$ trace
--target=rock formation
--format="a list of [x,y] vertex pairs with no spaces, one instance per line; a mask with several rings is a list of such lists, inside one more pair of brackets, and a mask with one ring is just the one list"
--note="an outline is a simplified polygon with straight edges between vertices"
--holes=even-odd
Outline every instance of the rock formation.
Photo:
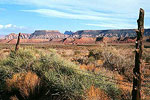
[[[119,30],[82,30],[78,31],[71,35],[71,37],[77,38],[84,37],[135,37],[136,35],[136,33],[134,29],[121,29]],[[150,29],[145,29],[145,31],[144,35],[146,36],[150,36]]]
[[64,34],[67,35],[71,35],[75,32],[69,31],[65,31]]
[[31,33],[30,39],[47,39],[60,38],[65,38],[69,36],[67,35],[65,35],[56,30],[36,30],[32,35]]
[[[10,34],[5,36],[5,39],[9,39],[9,40],[13,39],[17,39],[18,38],[18,34],[12,33]],[[30,35],[30,34],[25,33],[21,33],[21,39],[29,39]]]
[[[136,34],[134,29],[125,29],[121,30],[81,30],[74,33],[70,31],[66,31],[65,34],[63,34],[56,30],[37,30],[33,33],[32,34],[28,34],[22,33],[21,36],[21,43],[44,43],[61,44],[93,44],[97,43],[96,44],[104,42],[111,43],[134,43],[136,39]],[[5,36],[5,39],[0,39],[0,43],[4,43],[15,44],[18,35],[14,33],[8,34],[10,35]],[[143,41],[146,42],[150,42],[150,29],[145,29],[145,36],[143,37]]]

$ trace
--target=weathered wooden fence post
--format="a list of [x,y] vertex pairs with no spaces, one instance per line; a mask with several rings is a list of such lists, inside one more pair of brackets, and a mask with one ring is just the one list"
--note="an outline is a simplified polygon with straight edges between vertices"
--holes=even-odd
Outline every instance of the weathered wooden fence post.
[[135,66],[133,70],[133,75],[134,73],[133,80],[133,85],[132,96],[132,100],[141,100],[141,81],[142,81],[141,77],[142,71],[141,73],[142,63],[142,57],[143,47],[142,43],[144,32],[144,11],[141,7],[140,10],[139,19],[137,20],[138,26],[138,30],[136,30],[137,36],[136,44],[135,59]]
[[21,33],[19,33],[16,45],[15,49],[16,53],[19,48],[20,40]]

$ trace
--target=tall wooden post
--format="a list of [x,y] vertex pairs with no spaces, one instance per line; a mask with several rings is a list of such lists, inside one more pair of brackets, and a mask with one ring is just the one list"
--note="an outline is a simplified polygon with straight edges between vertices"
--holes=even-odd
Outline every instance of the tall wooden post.
[[19,48],[20,40],[21,33],[19,33],[16,45],[15,50],[16,52]]
[[142,57],[143,47],[142,43],[144,32],[144,11],[141,7],[140,10],[139,19],[137,20],[138,26],[138,30],[136,30],[137,36],[136,44],[135,59],[135,66],[133,70],[133,75],[134,73],[133,80],[133,85],[132,96],[132,100],[141,100],[141,81],[142,81],[141,77],[142,71],[141,73],[142,63]]

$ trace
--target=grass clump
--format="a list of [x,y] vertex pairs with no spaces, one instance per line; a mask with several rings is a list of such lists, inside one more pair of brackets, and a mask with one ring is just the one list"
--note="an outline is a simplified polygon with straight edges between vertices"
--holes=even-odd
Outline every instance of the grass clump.
[[15,94],[18,95],[18,98],[23,99],[28,99],[30,96],[30,98],[32,97],[36,97],[32,95],[38,95],[38,91],[40,84],[40,79],[35,73],[28,71],[30,72],[24,73],[17,73],[13,75],[11,79],[7,79],[6,82],[7,89],[9,92],[19,92],[20,96],[19,97],[18,93]]
[[85,92],[87,92],[86,96],[87,94],[86,100],[110,100],[109,96],[102,90],[98,88],[96,88],[93,86],[92,86]]
[[[55,50],[39,50],[39,51],[32,49],[21,49],[16,53],[12,51],[9,56],[9,57],[0,61],[0,74],[3,76],[0,76],[0,88],[4,91],[0,91],[3,92],[0,98],[6,98],[6,96],[12,99],[20,99],[22,96],[22,100],[26,99],[27,100],[33,100],[33,98],[38,98],[35,100],[84,100],[86,96],[86,95],[85,91],[91,87],[92,85],[96,88],[98,88],[104,90],[107,95],[111,98],[115,100],[117,100],[119,97],[120,90],[118,88],[115,83],[110,82],[105,78],[101,76],[101,74],[96,75],[93,73],[89,73],[88,71],[84,71],[80,70],[79,66],[67,60],[66,60],[56,53]],[[35,87],[38,87],[39,92],[34,90],[38,89]],[[38,92],[37,94],[35,93]]]

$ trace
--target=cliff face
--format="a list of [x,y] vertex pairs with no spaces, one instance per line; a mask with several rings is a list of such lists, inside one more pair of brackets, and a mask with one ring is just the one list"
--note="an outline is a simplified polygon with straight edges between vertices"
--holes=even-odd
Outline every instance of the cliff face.
[[[21,33],[21,39],[46,39],[61,38],[65,38],[69,36],[64,34],[63,34],[56,30],[36,30],[34,33],[30,34]],[[18,38],[18,34],[12,33],[10,34],[5,36],[5,39],[9,39],[9,40],[13,39],[17,39]]]
[[[56,43],[73,44],[92,44],[104,42],[113,43],[134,43],[136,40],[136,34],[134,29],[126,29],[122,30],[84,30],[78,31],[74,33],[70,32],[71,31],[65,32],[67,34],[63,34],[56,30],[37,30],[33,33],[32,34],[28,34],[22,33],[21,36],[21,43],[41,43],[45,42],[50,43]],[[0,43],[16,43],[16,40],[18,36],[18,34],[12,33],[6,36],[5,35],[5,39],[0,39]],[[145,31],[143,39],[144,42],[150,42],[150,29],[145,29]]]
[[71,35],[75,32],[69,31],[65,31],[64,34],[67,35]]
[[[22,33],[21,38],[24,39],[51,39],[66,38],[74,38],[89,37],[96,37],[94,38],[99,37],[119,37],[117,38],[124,37],[136,37],[136,33],[134,29],[123,29],[119,30],[81,30],[74,33],[70,31],[66,31],[65,34],[63,34],[56,30],[37,30],[33,33],[32,34],[28,34]],[[5,39],[17,39],[17,37],[18,35],[14,33],[12,33],[10,34],[6,36],[5,35]],[[144,35],[146,36],[150,36],[150,29],[145,29],[145,31]]]
[[[18,34],[12,33],[10,34],[5,36],[5,39],[9,39],[9,40],[13,39],[17,39],[18,38]],[[30,35],[31,34],[22,33],[21,35],[21,39],[29,39]]]
[[60,38],[64,38],[68,36],[69,35],[65,35],[56,30],[36,30],[32,35],[31,33],[30,39],[47,39]]
[[[76,32],[71,36],[74,37],[79,37],[77,38],[84,37],[135,37],[136,35],[136,33],[134,29],[122,29],[118,30],[81,30]],[[144,35],[146,36],[150,36],[150,29],[145,29],[145,31]]]

